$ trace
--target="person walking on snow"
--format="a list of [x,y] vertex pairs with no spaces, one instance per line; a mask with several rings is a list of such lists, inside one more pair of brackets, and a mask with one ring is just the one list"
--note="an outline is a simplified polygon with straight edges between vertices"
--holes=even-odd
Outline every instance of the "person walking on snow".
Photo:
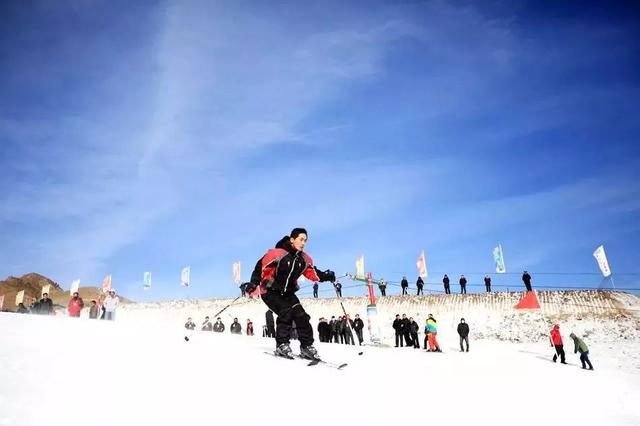
[[84,305],[82,298],[80,298],[78,292],[74,292],[73,297],[69,300],[68,305],[68,312],[70,317],[80,317],[81,310],[83,309]]
[[580,352],[580,360],[582,364],[582,369],[586,369],[585,363],[589,365],[589,370],[594,370],[594,369],[588,357],[589,351],[587,346],[582,339],[578,338],[573,332],[570,335],[574,342],[574,353]]
[[423,290],[424,282],[422,278],[422,277],[419,276],[416,282],[417,290],[417,295],[423,295]]
[[295,321],[300,342],[300,355],[306,359],[318,359],[317,349],[313,346],[314,340],[312,327],[309,321],[310,317],[304,309],[295,293],[299,288],[297,280],[302,275],[314,282],[336,282],[336,277],[334,272],[330,270],[322,271],[315,267],[312,259],[304,250],[307,243],[308,233],[304,228],[294,228],[289,235],[284,237],[257,262],[251,277],[250,286],[247,290],[253,296],[261,295],[264,302],[277,316],[276,325],[276,355],[291,358],[293,354],[289,344],[292,322]]
[[407,295],[408,293],[407,288],[408,290],[408,281],[405,275],[403,278],[401,282],[402,294],[403,295]]
[[460,351],[464,353],[463,342],[466,343],[466,352],[469,352],[469,341],[468,337],[469,333],[469,327],[464,318],[461,318],[460,322],[457,327],[457,331],[460,337]]
[[565,352],[563,348],[563,343],[560,331],[560,328],[558,324],[554,324],[550,337],[552,346],[555,347],[555,353],[553,357],[554,364],[559,356],[562,364],[567,364],[565,360]]

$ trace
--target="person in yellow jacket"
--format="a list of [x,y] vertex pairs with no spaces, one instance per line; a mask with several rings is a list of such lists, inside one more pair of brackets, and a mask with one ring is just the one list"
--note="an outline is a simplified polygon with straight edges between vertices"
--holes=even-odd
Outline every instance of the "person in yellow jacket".
[[428,333],[428,339],[429,347],[428,351],[433,352],[442,352],[437,341],[437,322],[431,313],[429,315],[427,321],[426,319],[425,333]]

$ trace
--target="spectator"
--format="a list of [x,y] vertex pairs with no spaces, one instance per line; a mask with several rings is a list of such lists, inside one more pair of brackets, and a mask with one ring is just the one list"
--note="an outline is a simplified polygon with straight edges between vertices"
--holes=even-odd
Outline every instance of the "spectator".
[[242,328],[240,324],[239,323],[237,318],[235,318],[234,317],[233,322],[230,327],[230,330],[231,334],[241,334],[242,332]]
[[451,294],[450,289],[450,280],[446,273],[442,279],[444,286],[445,294]]
[[84,305],[82,298],[80,298],[78,292],[74,292],[73,297],[69,300],[68,305],[68,312],[70,317],[80,317],[81,310],[83,309]]
[[241,283],[239,287],[241,292],[241,296],[244,297],[246,297],[246,292],[247,284],[249,283]]
[[349,315],[345,315],[343,318],[343,327],[344,331],[343,332],[344,336],[345,344],[355,345],[353,333],[354,324],[353,320],[350,319]]
[[418,332],[419,334],[419,326],[417,322],[412,318],[414,317],[410,317],[409,320],[410,335],[412,343],[413,343],[413,347],[418,349],[420,348],[419,341]]
[[253,336],[254,334],[254,330],[252,321],[249,319],[247,319],[246,334],[249,336]]
[[100,313],[100,308],[95,300],[92,300],[91,303],[89,314],[89,318],[92,319],[98,319],[98,317]]
[[424,282],[421,276],[419,276],[416,282],[417,290],[417,295],[423,295],[423,290]]
[[344,344],[345,342],[345,329],[344,320],[343,316],[339,316],[339,317],[336,323],[336,326],[339,338],[339,343]]
[[17,311],[16,312],[21,314],[25,314],[29,313],[29,310],[21,301],[18,305]]
[[464,353],[463,342],[466,343],[466,352],[469,352],[469,341],[468,337],[469,333],[469,327],[464,318],[461,318],[459,325],[458,323],[457,331],[459,335],[460,339],[460,351]]
[[386,282],[382,279],[379,280],[378,286],[382,297],[386,296]]
[[466,288],[467,280],[464,275],[461,275],[460,280],[459,278],[460,290],[460,294],[465,294],[467,293]]
[[[215,332],[221,333],[225,331],[225,326],[220,317],[218,317],[213,325],[212,330]],[[210,330],[207,331],[211,331],[211,328]]]
[[522,280],[525,285],[527,293],[528,292],[532,291],[531,281],[531,277],[527,270],[523,272]]
[[267,329],[267,337],[274,338],[276,337],[275,330],[275,325],[274,314],[273,312],[270,308],[265,314],[265,318]]
[[191,317],[188,317],[188,319],[184,326],[185,326],[185,329],[190,330],[195,330],[196,325],[193,321]]
[[329,325],[330,325],[331,335],[331,339],[330,342],[332,339],[334,343],[339,343],[339,331],[338,322],[335,317],[336,316],[332,316]]
[[210,331],[214,330],[214,328],[208,316],[205,316],[205,319],[201,327],[201,330],[204,331]]
[[437,322],[431,313],[430,313],[426,322],[426,332],[428,332],[428,339],[429,347],[428,352],[442,352],[437,341]]
[[555,353],[552,360],[553,360],[554,364],[559,356],[560,357],[561,363],[566,364],[562,338],[559,325],[555,324],[551,332],[551,342],[553,347],[555,347]]
[[108,295],[105,299],[103,305],[105,309],[105,320],[115,320],[115,313],[117,308],[119,304],[119,299],[116,295],[115,290],[109,290]]
[[321,317],[319,321],[317,329],[320,343],[321,342],[330,342],[331,336],[331,329],[327,321],[324,317]]
[[401,282],[402,294],[402,295],[406,295],[409,293],[407,292],[408,286],[408,281],[406,278],[406,276],[403,276],[403,278]]
[[491,291],[491,279],[487,274],[484,278],[484,283],[486,288],[486,292],[490,293]]
[[318,292],[319,286],[318,282],[314,282],[313,287],[313,296],[314,298],[318,298]]
[[264,338],[268,338],[272,337],[269,333],[268,329],[266,325],[267,324],[263,325],[263,332],[262,337]]
[[41,315],[48,315],[52,314],[53,310],[53,304],[52,300],[48,297],[48,293],[44,293],[38,304],[38,306],[37,313]]
[[359,316],[359,314],[355,314],[354,325],[354,329],[356,333],[359,342],[359,346],[363,344],[363,332],[364,324],[362,320]]
[[405,338],[406,347],[410,347],[414,345],[413,344],[411,337],[410,321],[409,320],[406,316],[406,314],[402,314],[402,329],[404,340]]
[[594,370],[594,369],[588,357],[589,351],[587,346],[582,339],[578,338],[573,332],[570,335],[574,342],[574,353],[580,352],[580,360],[582,365],[582,369],[586,369],[585,363],[589,365],[589,370]]
[[335,284],[334,282],[334,286],[336,293],[337,297],[340,298],[342,297],[341,288],[342,290],[342,285],[338,280]]
[[398,347],[398,343],[402,348],[404,346],[403,339],[403,323],[401,319],[399,314],[396,314],[396,316],[392,326],[395,332],[395,347]]

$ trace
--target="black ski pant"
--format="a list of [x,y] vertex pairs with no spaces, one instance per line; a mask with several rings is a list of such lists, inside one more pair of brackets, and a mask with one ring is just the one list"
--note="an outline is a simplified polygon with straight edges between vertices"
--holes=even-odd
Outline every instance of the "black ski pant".
[[422,286],[419,286],[417,289],[417,295],[421,295],[422,294],[423,296],[423,290]]
[[363,341],[363,334],[362,329],[356,329],[356,333],[359,343],[359,345],[362,345]]
[[425,333],[424,342],[424,349],[428,349],[428,333]]
[[402,287],[402,295],[406,295],[408,294],[407,291],[407,287]]
[[413,344],[414,348],[420,348],[419,342],[418,333],[411,333],[411,337]]
[[413,346],[413,343],[410,332],[409,331],[405,331],[407,332],[404,332],[404,337],[406,344],[407,347]]
[[399,332],[396,332],[395,337],[395,347],[399,347],[398,346],[402,347],[404,346],[403,341],[403,334]]
[[342,297],[341,290],[336,290],[336,294],[338,298],[341,298]]
[[486,285],[486,292],[490,293],[491,291],[491,285]]
[[337,331],[336,332],[332,332],[330,342],[333,341],[335,343],[339,343],[339,335]]
[[386,288],[379,288],[381,293],[381,296],[386,296]]
[[450,285],[446,285],[444,286],[445,292],[445,294],[451,294],[450,289]]
[[459,294],[467,294],[466,287],[466,283],[465,285],[461,285],[461,293]]
[[582,363],[582,368],[586,368],[585,363],[588,364],[590,369],[593,369],[593,367],[588,357],[588,351],[581,353],[580,357],[581,365]]
[[532,291],[532,287],[530,283],[525,282],[526,291],[528,292]]
[[466,336],[460,336],[460,350],[463,351],[464,351],[463,342],[466,343],[466,350],[468,353],[469,349],[469,342],[468,335]]
[[319,289],[315,288],[313,290],[313,296],[314,298],[318,298],[318,290]]
[[301,346],[307,346],[312,345],[314,341],[313,334],[313,329],[310,323],[310,317],[303,308],[297,296],[292,293],[288,293],[282,294],[276,291],[268,291],[261,297],[267,306],[277,315],[275,336],[277,345],[290,342],[292,324],[295,320],[297,334],[300,341]]
[[345,344],[351,345],[355,345],[354,337],[352,332],[350,331],[349,331],[345,333]]
[[557,358],[560,357],[561,363],[565,363],[565,353],[563,347],[563,345],[554,345],[556,352],[556,353],[553,357],[553,361],[556,362]]

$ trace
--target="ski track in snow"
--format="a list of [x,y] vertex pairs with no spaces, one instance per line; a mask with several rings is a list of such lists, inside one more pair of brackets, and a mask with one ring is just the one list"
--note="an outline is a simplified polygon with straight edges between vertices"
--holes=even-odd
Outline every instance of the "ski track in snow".
[[[253,320],[256,333],[260,334],[266,308],[260,301],[244,301],[221,316],[227,324],[226,333],[186,332],[182,325],[190,315],[198,325],[204,315],[212,315],[230,301],[221,300],[130,305],[120,311],[115,322],[4,313],[0,314],[0,425],[201,425],[221,423],[279,425],[284,421],[318,425],[336,422],[390,424],[423,422],[517,424],[640,425],[640,373],[638,329],[626,319],[610,320],[596,316],[579,320],[569,317],[560,321],[569,365],[551,363],[553,351],[545,337],[528,334],[527,328],[546,327],[537,314],[498,313],[478,306],[454,313],[430,307],[440,324],[439,341],[445,353],[429,353],[411,348],[363,347],[316,343],[320,355],[327,361],[350,364],[343,370],[307,365],[304,361],[273,358],[262,353],[274,349],[274,340],[228,334],[231,316],[237,316],[243,324],[247,316]],[[586,339],[595,371],[583,371],[568,334],[572,331],[592,333]],[[341,308],[334,299],[302,300],[316,326],[318,316],[340,315]],[[379,305],[382,325],[397,312],[426,317],[423,307],[414,313],[408,300],[388,300]],[[455,327],[461,314],[471,322],[471,352],[460,354]],[[346,311],[366,317],[359,298],[344,299]],[[501,325],[503,337],[484,332]],[[390,344],[391,332],[384,329],[385,342]],[[520,336],[523,343],[510,342],[512,336]],[[299,344],[294,341],[291,347],[297,352]]]

